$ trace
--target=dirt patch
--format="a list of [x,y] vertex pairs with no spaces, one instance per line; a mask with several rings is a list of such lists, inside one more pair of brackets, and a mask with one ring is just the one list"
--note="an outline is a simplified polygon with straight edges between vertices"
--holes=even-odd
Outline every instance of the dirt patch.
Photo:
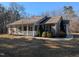
[[45,44],[43,45],[49,48],[62,48],[56,45],[50,44],[49,44]]

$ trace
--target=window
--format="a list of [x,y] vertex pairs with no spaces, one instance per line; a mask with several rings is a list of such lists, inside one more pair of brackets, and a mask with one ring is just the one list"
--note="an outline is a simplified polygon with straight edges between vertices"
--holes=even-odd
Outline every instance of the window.
[[35,26],[35,31],[37,31],[37,26]]
[[27,31],[27,26],[24,26],[23,29],[25,31]]
[[20,27],[19,25],[18,29],[21,31],[24,30],[22,31],[27,31],[27,26],[23,26],[23,30],[21,25]]
[[[21,25],[20,27],[19,25],[18,29],[21,31],[24,30],[22,31],[27,31],[27,26],[23,26],[23,30]],[[32,31],[33,30],[33,26],[31,25],[29,25],[28,28],[29,31]],[[34,30],[37,31],[37,26],[35,26]]]
[[32,26],[29,26],[28,30],[31,31],[32,31]]
[[51,26],[50,25],[46,25],[45,27],[45,31],[51,31]]
[[[33,26],[29,26],[29,29],[27,30],[32,31],[33,30]],[[37,31],[37,26],[35,26],[34,31]]]
[[22,28],[20,25],[18,28],[21,32]]

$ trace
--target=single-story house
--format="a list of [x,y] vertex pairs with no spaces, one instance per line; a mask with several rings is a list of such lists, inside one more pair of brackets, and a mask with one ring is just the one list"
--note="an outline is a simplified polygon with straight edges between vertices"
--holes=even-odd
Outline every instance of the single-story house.
[[[38,34],[37,32],[39,29],[41,25],[41,29],[43,29],[45,31],[51,31],[52,32],[54,36],[58,36],[60,31],[64,28],[65,28],[65,32],[68,32],[68,26],[67,28],[68,24],[67,20],[64,20],[65,23],[62,27],[63,22],[62,24],[63,18],[62,16],[58,16],[46,17],[48,16],[43,17],[37,16],[33,16],[33,17],[19,20],[14,22],[7,25],[8,30],[8,34],[22,35],[35,36]],[[66,24],[66,22],[67,22],[67,23]]]

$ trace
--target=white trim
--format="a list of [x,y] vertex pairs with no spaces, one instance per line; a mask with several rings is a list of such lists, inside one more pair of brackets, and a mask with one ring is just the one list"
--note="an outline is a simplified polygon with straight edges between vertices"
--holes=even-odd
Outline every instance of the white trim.
[[27,37],[28,35],[28,24],[27,26]]
[[33,38],[35,35],[34,30],[35,32],[35,26],[33,24],[33,31],[32,29],[33,33]]

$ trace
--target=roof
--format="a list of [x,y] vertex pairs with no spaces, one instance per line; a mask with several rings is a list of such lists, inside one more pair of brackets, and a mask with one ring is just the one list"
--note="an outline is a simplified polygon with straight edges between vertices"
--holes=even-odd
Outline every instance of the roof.
[[61,18],[61,16],[53,16],[55,17],[51,17],[45,24],[56,24]]
[[41,21],[42,20],[44,20],[44,22],[41,23],[48,24],[55,24],[60,20],[61,16],[54,16],[49,18],[49,16],[45,21],[44,19],[44,17],[41,17],[37,16],[39,17],[35,16],[30,18],[24,19],[22,19],[9,24],[6,26],[18,25],[23,25],[21,24],[25,25],[30,24],[35,24]]
[[26,24],[33,24],[41,20],[43,18],[41,17],[31,17],[33,18],[22,19],[9,24],[7,26],[13,25],[17,25]]

